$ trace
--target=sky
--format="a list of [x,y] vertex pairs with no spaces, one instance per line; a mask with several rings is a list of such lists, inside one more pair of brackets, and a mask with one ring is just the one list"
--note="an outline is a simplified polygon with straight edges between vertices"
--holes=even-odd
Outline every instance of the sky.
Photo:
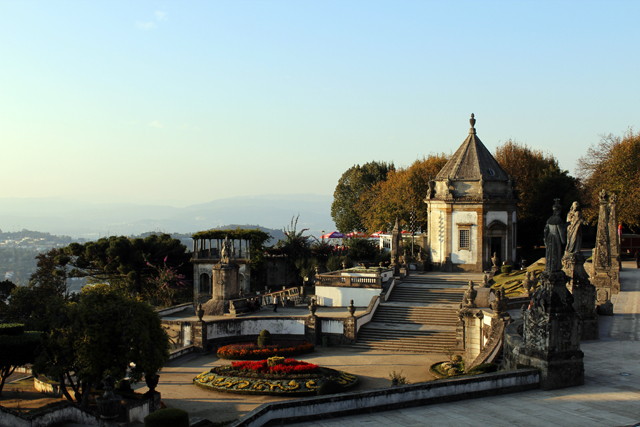
[[0,197],[61,197],[92,202],[152,203],[180,207],[228,197],[273,194],[332,194],[341,174],[353,165],[378,160],[404,167],[431,153],[455,151],[468,135],[470,113],[475,113],[477,134],[490,151],[510,138],[555,155],[561,167],[573,173],[577,160],[605,134],[621,135],[637,124],[640,105],[640,37],[637,30],[640,2],[634,1],[285,1],[0,1]]

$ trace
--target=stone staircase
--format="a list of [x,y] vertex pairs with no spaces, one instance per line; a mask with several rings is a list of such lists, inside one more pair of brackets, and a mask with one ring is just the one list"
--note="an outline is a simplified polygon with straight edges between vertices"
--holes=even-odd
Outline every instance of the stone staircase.
[[396,351],[436,353],[442,353],[445,347],[454,348],[456,343],[456,313],[469,280],[478,283],[482,276],[476,274],[426,273],[403,278],[403,282],[395,286],[388,301],[380,304],[371,322],[360,328],[357,341],[353,346],[357,348]]

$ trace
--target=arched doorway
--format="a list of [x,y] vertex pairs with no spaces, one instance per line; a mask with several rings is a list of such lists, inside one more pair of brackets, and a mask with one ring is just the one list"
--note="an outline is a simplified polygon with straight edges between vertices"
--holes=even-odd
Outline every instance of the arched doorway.
[[211,284],[211,280],[210,276],[206,273],[202,273],[200,276],[199,281],[199,293],[202,294],[211,294],[212,292]]

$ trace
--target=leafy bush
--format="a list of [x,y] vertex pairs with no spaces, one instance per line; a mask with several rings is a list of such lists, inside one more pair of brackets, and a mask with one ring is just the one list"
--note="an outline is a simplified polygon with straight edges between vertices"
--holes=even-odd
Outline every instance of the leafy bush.
[[402,369],[399,373],[394,370],[393,372],[389,374],[389,377],[392,381],[392,385],[394,380],[396,380],[398,386],[399,385],[403,385],[410,384],[410,383],[406,378],[406,377],[402,375]]
[[327,270],[331,272],[331,271],[335,271],[342,270],[342,263],[344,262],[347,268],[352,267],[353,263],[349,257],[332,256],[327,259]]
[[344,244],[348,247],[347,256],[352,259],[359,260],[373,260],[379,251],[377,244],[373,241],[368,239],[362,238],[352,238],[346,240]]
[[512,269],[512,266],[510,265],[504,265],[502,266],[501,267],[501,273],[503,274],[507,274],[511,273]]
[[187,412],[181,409],[175,408],[165,408],[152,413],[148,415],[144,418],[144,423],[145,427],[189,427],[189,416]]
[[374,261],[375,264],[378,265],[382,262],[383,263],[390,263],[391,259],[391,252],[389,251],[383,251],[385,252],[380,252],[375,256]]

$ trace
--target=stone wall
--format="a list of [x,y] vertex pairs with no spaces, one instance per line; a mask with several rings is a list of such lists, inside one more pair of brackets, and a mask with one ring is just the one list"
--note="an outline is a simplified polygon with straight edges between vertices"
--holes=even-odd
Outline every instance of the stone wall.
[[379,389],[371,391],[355,392],[316,397],[312,397],[265,404],[260,406],[232,424],[231,427],[257,427],[267,424],[271,425],[288,423],[365,413],[462,400],[472,398],[484,397],[529,390],[538,388],[539,380],[538,370],[532,369],[523,369],[509,372],[500,372],[453,379],[446,379],[402,386]]

